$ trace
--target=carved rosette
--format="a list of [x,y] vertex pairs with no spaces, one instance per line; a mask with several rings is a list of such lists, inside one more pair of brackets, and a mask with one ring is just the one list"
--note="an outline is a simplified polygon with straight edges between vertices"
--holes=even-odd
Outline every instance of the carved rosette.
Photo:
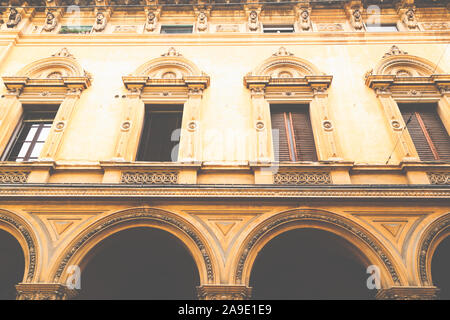
[[177,184],[179,175],[178,171],[157,171],[153,172],[122,172],[121,183],[126,184],[135,184],[139,185],[156,184]]

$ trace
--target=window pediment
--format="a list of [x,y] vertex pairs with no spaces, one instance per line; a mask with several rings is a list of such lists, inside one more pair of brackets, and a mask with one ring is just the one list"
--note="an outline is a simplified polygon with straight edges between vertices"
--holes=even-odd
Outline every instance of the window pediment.
[[450,85],[450,74],[445,74],[443,70],[426,59],[411,55],[394,45],[383,57],[375,68],[366,73],[366,85],[374,89],[378,89],[383,88],[385,91],[388,87],[397,86],[437,86],[438,88]]
[[13,76],[3,76],[2,78],[5,85],[9,91],[21,91],[27,87],[45,87],[47,91],[53,88],[57,89],[63,87],[70,89],[85,89],[90,86],[91,79],[90,74],[86,72],[69,52],[64,47],[62,50],[48,58],[38,60],[26,66]]
[[138,67],[131,75],[122,77],[125,85],[127,89],[142,89],[146,87],[190,87],[194,86],[204,90],[209,84],[209,77],[204,73],[193,63],[184,57],[178,52],[174,48],[170,48],[167,52],[163,54],[159,57],[151,60]]

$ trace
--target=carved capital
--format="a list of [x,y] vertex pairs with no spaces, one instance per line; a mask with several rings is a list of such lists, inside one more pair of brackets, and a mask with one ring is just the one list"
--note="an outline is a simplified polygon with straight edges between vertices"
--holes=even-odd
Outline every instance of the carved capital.
[[205,285],[197,287],[198,292],[198,296],[200,300],[246,300],[251,298],[251,292],[252,288],[247,287],[242,285]]
[[379,290],[376,296],[377,299],[384,300],[432,300],[437,299],[437,297],[439,290],[437,287],[432,286],[422,287],[398,286]]
[[17,295],[17,300],[66,300],[72,298],[77,295],[77,291],[73,289],[70,289],[66,286],[61,284],[55,283],[21,283],[16,285]]
[[252,98],[263,97],[264,97],[265,93],[265,85],[261,85],[261,84],[259,85],[250,85],[249,87]]

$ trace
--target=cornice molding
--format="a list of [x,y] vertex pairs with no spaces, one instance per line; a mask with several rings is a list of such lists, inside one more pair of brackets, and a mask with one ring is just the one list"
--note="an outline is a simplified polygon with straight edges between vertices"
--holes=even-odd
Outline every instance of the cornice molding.
[[15,198],[19,197],[32,199],[45,197],[58,199],[59,198],[118,198],[123,199],[128,198],[132,199],[139,198],[194,198],[198,199],[205,198],[260,199],[370,199],[394,199],[398,200],[405,199],[450,199],[450,188],[446,186],[434,185],[415,185],[414,187],[386,185],[382,186],[357,185],[353,186],[336,185],[312,186],[290,186],[256,185],[223,186],[211,185],[186,185],[182,186],[154,185],[136,186],[120,185],[74,185],[68,186],[64,184],[30,184],[18,185],[4,184],[0,190],[0,198]]

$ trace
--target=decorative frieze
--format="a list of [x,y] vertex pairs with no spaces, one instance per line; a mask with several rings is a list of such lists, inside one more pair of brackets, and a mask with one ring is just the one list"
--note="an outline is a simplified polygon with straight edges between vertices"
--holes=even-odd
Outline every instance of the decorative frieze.
[[31,173],[28,171],[0,171],[0,184],[17,184],[26,183],[29,175]]
[[331,32],[340,31],[344,31],[344,29],[343,24],[339,23],[321,23],[317,24],[317,30],[323,32]]
[[77,295],[77,291],[73,289],[70,289],[66,286],[61,284],[55,283],[21,283],[16,285],[17,295],[17,300],[67,300]]
[[386,288],[388,289],[382,289],[377,293],[376,298],[382,300],[432,300],[437,299],[437,295],[439,291],[439,289],[433,286],[427,287],[395,286],[397,287]]
[[450,172],[427,172],[427,174],[431,184],[444,185],[450,185]]
[[152,172],[122,172],[121,183],[128,184],[177,184],[179,175],[178,171],[156,171]]
[[450,29],[450,23],[446,22],[425,22],[421,24],[422,28],[427,31],[432,30],[442,31]]
[[285,185],[321,185],[332,184],[331,176],[329,172],[305,172],[289,171],[284,172],[279,172],[274,174],[273,178],[274,184]]
[[197,287],[198,295],[199,300],[245,300],[250,299],[252,289],[248,287],[241,285],[205,285]]

